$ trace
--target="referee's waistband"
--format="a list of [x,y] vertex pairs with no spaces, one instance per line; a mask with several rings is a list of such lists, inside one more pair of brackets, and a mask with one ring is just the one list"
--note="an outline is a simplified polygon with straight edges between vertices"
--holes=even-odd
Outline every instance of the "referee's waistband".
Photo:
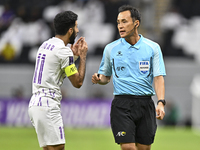
[[141,99],[150,99],[151,97],[151,96],[137,95],[115,95],[115,98],[128,98]]

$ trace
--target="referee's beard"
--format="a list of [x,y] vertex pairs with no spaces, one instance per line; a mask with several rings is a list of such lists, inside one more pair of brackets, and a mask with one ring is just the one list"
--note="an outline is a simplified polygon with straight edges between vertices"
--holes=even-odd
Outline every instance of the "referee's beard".
[[73,32],[69,39],[71,41],[68,43],[73,44],[74,44],[75,39],[76,37],[75,30],[73,28]]

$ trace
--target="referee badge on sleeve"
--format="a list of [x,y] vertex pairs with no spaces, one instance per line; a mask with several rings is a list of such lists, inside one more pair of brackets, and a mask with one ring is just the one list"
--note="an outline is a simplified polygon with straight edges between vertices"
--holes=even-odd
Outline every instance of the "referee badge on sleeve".
[[139,67],[140,71],[144,74],[148,72],[149,70],[149,61],[139,61]]

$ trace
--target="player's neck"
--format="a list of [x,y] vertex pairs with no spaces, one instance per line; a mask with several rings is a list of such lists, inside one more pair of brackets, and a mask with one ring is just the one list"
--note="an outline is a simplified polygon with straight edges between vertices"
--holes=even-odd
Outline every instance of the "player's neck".
[[55,35],[55,37],[61,39],[64,43],[66,46],[69,42],[69,38],[67,38],[65,34],[64,36],[62,35]]

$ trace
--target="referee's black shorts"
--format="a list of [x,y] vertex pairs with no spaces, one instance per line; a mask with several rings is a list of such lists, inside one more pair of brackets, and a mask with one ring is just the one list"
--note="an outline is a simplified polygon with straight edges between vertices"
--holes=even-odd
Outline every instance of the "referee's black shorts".
[[117,95],[119,96],[115,96],[113,102],[112,100],[111,113],[110,112],[111,120],[111,126],[112,130],[115,140],[115,142],[119,144],[122,143],[138,143],[146,145],[149,145],[153,143],[157,127],[156,120],[156,114],[154,102],[150,96],[142,96],[122,95]]

